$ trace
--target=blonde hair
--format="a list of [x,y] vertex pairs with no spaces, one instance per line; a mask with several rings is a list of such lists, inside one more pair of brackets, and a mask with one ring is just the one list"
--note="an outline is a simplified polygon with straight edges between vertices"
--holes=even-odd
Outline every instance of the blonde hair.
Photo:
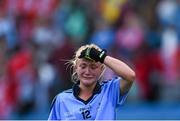
[[[68,64],[67,67],[70,65],[70,69],[73,69],[72,72],[71,78],[72,82],[76,83],[79,79],[78,78],[77,71],[76,73],[75,69],[77,62],[79,59],[78,57],[80,56],[81,52],[87,48],[91,48],[92,47],[100,51],[103,50],[101,48],[94,44],[86,44],[88,45],[84,45],[79,48],[75,53],[73,59],[69,60],[66,64]],[[99,78],[100,81],[102,78],[103,73],[105,69],[105,65],[103,63],[103,67],[104,69]]]

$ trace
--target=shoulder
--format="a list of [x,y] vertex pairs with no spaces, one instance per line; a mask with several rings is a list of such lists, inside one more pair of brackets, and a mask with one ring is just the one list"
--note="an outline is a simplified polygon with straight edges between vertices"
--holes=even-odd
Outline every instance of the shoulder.
[[73,90],[72,89],[68,89],[66,90],[65,90],[61,93],[65,93],[65,94],[69,93],[73,93]]
[[58,98],[58,99],[71,94],[73,93],[72,89],[68,89],[66,90],[65,90],[59,93],[59,95],[58,93],[56,97]]
[[105,90],[110,89],[113,88],[111,89],[118,88],[119,90],[120,85],[121,77],[114,77],[114,78],[107,80],[102,81],[101,84],[102,88],[107,89]]
[[54,97],[53,102],[55,102],[57,100],[63,99],[62,98],[67,96],[68,95],[72,94],[73,90],[72,92],[72,89],[69,89],[65,90],[59,93]]
[[65,90],[57,94],[54,98],[51,104],[53,106],[56,101],[57,103],[64,98],[68,96],[66,95],[72,94],[72,89],[69,89]]
[[102,85],[106,84],[104,85],[108,84],[113,83],[117,81],[120,81],[121,79],[122,78],[117,76],[111,79],[105,80],[104,79],[101,83]]

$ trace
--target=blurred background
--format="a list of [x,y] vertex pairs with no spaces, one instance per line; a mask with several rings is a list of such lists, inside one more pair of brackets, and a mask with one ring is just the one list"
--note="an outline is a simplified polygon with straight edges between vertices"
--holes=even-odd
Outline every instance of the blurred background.
[[[94,43],[107,50],[109,54],[126,62],[135,70],[137,77],[133,86],[130,91],[128,98],[124,105],[117,109],[117,119],[180,119],[180,28],[180,0],[0,0],[0,119],[47,119],[49,112],[51,102],[55,95],[64,90],[72,87],[71,77],[71,71],[65,64],[68,60],[72,59],[75,50],[82,45],[90,43]],[[108,79],[116,75],[111,70],[107,69],[104,78]]]

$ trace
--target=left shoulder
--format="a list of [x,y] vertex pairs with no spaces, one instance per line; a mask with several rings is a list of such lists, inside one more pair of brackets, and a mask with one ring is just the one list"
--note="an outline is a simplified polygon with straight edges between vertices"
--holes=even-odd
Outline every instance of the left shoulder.
[[119,83],[122,78],[117,76],[111,79],[105,80],[104,79],[101,83],[101,85],[110,85],[114,83]]
[[115,77],[113,77],[113,78],[101,81],[102,84],[104,84],[114,81],[123,79],[121,77],[117,76]]
[[110,80],[112,81],[116,81],[116,80],[120,81],[122,78],[118,76],[115,77]]

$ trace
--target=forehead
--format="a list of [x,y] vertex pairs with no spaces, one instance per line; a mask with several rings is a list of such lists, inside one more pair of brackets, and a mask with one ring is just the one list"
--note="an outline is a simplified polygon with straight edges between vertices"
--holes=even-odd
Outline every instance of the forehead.
[[100,66],[102,64],[99,62],[95,62],[85,59],[79,59],[77,63],[79,64],[83,64],[92,65]]

